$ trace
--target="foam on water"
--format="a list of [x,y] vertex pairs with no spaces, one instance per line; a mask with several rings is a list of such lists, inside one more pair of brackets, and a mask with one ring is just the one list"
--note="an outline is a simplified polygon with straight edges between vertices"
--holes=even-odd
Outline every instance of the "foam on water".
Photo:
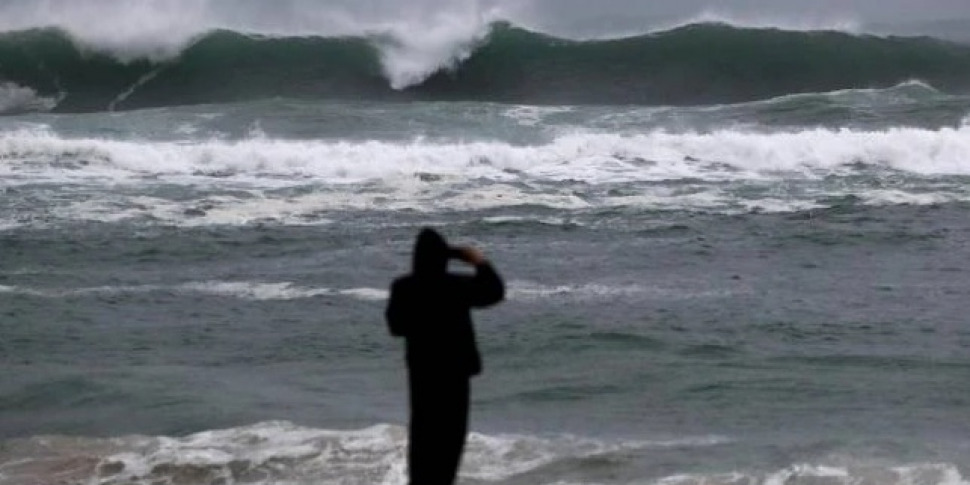
[[39,437],[21,441],[18,447],[25,451],[3,460],[4,474],[16,483],[39,483],[55,477],[60,483],[105,485],[116,483],[147,484],[212,483],[298,484],[302,483],[395,484],[404,482],[405,431],[398,426],[380,425],[355,431],[321,430],[301,427],[285,422],[265,422],[246,427],[201,432],[181,438],[137,436],[108,439],[78,439],[54,437]]
[[[329,191],[291,196],[278,196],[262,193],[254,197],[204,196],[198,199],[174,201],[155,197],[116,195],[95,195],[101,199],[68,202],[51,210],[43,218],[48,221],[93,221],[99,222],[148,221],[185,227],[217,225],[241,225],[266,222],[289,225],[326,225],[332,223],[330,219],[320,214],[325,211],[408,210],[430,211],[442,206],[451,210],[470,210],[522,205],[538,205],[569,210],[590,207],[577,196],[568,192],[543,194],[525,193],[512,186],[502,184],[484,187],[474,187],[458,192],[443,188],[397,192],[394,199],[389,199],[385,191],[366,191],[355,193]],[[7,225],[11,229],[27,224],[39,225],[29,220],[9,221]]]
[[[167,142],[62,137],[43,127],[22,127],[0,133],[0,177],[4,178],[10,201],[17,201],[18,187],[51,184],[41,192],[51,205],[37,204],[37,197],[17,206],[17,214],[2,214],[0,227],[70,220],[115,222],[133,219],[187,226],[272,222],[286,224],[326,224],[339,211],[466,211],[531,206],[573,211],[626,207],[660,210],[697,210],[728,213],[807,210],[821,206],[826,198],[852,196],[866,204],[926,204],[970,200],[970,193],[956,177],[970,176],[970,126],[935,130],[901,128],[879,131],[817,129],[770,133],[736,130],[677,133],[656,131],[640,134],[564,133],[545,143],[521,146],[499,141],[412,141],[282,140],[259,135],[236,141],[210,139]],[[184,188],[178,197],[153,195],[152,187],[175,186]]]
[[540,124],[546,116],[557,114],[568,113],[576,109],[568,106],[544,106],[516,105],[506,110],[503,114],[506,117],[517,121],[520,125],[532,127]]
[[[152,220],[185,227],[193,227],[213,225],[241,225],[269,221],[291,225],[326,225],[332,221],[317,214],[321,209],[352,208],[340,204],[336,198],[325,193],[279,198],[268,197],[259,191],[252,191],[251,196],[241,197],[219,196],[206,196],[199,199],[176,201],[156,197],[138,196],[121,196],[105,197],[98,200],[83,200],[53,209],[50,214],[58,219],[80,221],[115,222],[148,218]],[[366,199],[356,199],[360,204],[358,208],[367,208]]]
[[469,11],[459,12],[444,10],[429,16],[427,23],[421,31],[408,26],[406,30],[399,26],[393,26],[388,29],[389,34],[376,43],[380,49],[383,68],[392,88],[400,89],[419,84],[436,72],[443,68],[453,68],[470,56],[474,50],[487,36],[491,19],[476,8]]
[[39,96],[36,91],[28,87],[20,86],[14,83],[6,82],[0,82],[0,115],[15,113],[31,112],[38,111],[50,111],[57,105],[58,99],[51,97]]
[[543,145],[517,146],[502,142],[428,142],[419,139],[412,142],[277,140],[260,137],[234,142],[221,141],[153,142],[118,141],[89,138],[64,138],[46,131],[18,130],[0,133],[0,159],[4,160],[2,175],[35,180],[82,181],[86,178],[109,178],[119,181],[134,177],[194,176],[200,182],[211,178],[257,180],[273,185],[281,178],[308,179],[334,184],[426,174],[466,179],[485,178],[502,181],[527,179],[559,181],[580,180],[589,183],[659,181],[680,178],[697,178],[710,181],[801,176],[811,178],[833,174],[852,164],[862,163],[922,175],[970,175],[965,155],[970,151],[970,127],[934,129],[898,128],[873,132],[816,128],[797,132],[767,133],[721,130],[710,133],[668,133],[660,131],[637,135],[586,133],[564,134]]
[[260,301],[281,300],[291,300],[329,296],[347,297],[366,301],[383,300],[387,298],[387,290],[372,288],[353,288],[341,289],[299,286],[288,282],[220,281],[202,281],[168,285],[109,286],[62,289],[43,289],[15,286],[0,285],[0,293],[49,298],[81,297],[165,292],[187,294],[198,294]]
[[[400,426],[382,424],[358,430],[332,430],[308,428],[280,420],[229,429],[206,431],[182,437],[133,436],[103,439],[93,438],[43,437],[18,440],[0,450],[0,471],[9,483],[40,483],[50,479],[65,484],[106,485],[120,483],[142,484],[209,483],[295,484],[312,483],[345,484],[402,484],[406,482],[406,429]],[[488,435],[472,432],[469,437],[460,474],[463,478],[489,482],[503,480],[535,470],[552,463],[637,450],[675,447],[700,448],[726,443],[726,439],[717,436],[655,441],[607,441],[571,436]]]
[[[0,285],[0,293],[50,298],[82,297],[166,292],[170,293],[207,295],[261,301],[303,299],[321,297],[343,297],[366,301],[382,301],[388,299],[387,289],[370,287],[344,288],[311,287],[298,285],[288,282],[236,281],[199,281],[164,285],[109,286],[55,289]],[[674,286],[658,286],[594,283],[547,285],[526,281],[513,281],[508,284],[510,300],[530,301],[559,298],[566,298],[570,301],[643,299],[674,300],[705,298],[726,298],[737,294],[750,293],[750,289],[743,285],[733,285],[729,288],[712,286],[708,288],[686,288]]]
[[713,288],[698,290],[694,288],[688,289],[671,286],[655,286],[632,284],[622,285],[593,283],[557,285],[544,285],[531,282],[517,281],[509,284],[509,299],[526,300],[532,300],[558,298],[566,298],[571,302],[596,300],[619,301],[634,299],[638,301],[653,299],[666,301],[705,298],[726,298],[752,291],[742,285],[726,288]]
[[525,216],[493,216],[476,219],[476,222],[480,222],[488,224],[500,225],[507,224],[517,224],[521,223],[526,224],[538,224],[550,226],[584,226],[584,224],[569,219],[558,217],[538,217],[540,218]]
[[962,475],[957,467],[951,464],[935,463],[921,463],[902,466],[883,465],[826,465],[801,463],[783,469],[764,473],[738,472],[709,475],[673,475],[654,482],[657,485],[726,485],[749,484],[774,485],[854,485],[859,484],[904,485],[922,484],[929,485],[966,485],[970,483]]
[[[356,430],[334,430],[310,428],[283,421],[272,421],[234,428],[205,431],[181,437],[154,436],[131,436],[111,438],[44,436],[8,441],[0,450],[0,483],[23,484],[58,483],[69,485],[149,484],[158,485],[217,483],[229,484],[289,485],[317,483],[340,484],[394,485],[406,483],[407,430],[402,426],[382,424]],[[697,450],[714,446],[731,446],[732,440],[723,437],[706,436],[667,440],[602,440],[569,435],[541,436],[505,434],[495,435],[471,432],[459,475],[464,481],[499,482],[528,476],[529,483],[586,485],[612,483],[668,485],[727,485],[750,484],[775,485],[841,485],[864,484],[896,485],[968,485],[956,465],[944,463],[872,463],[835,460],[831,463],[799,463],[777,470],[744,470],[706,474],[681,473],[664,477],[615,482],[577,480],[580,463],[591,458],[601,458],[599,467],[622,467],[636,456],[647,457],[664,449]],[[570,470],[564,477],[556,469]]]
[[913,193],[901,190],[885,189],[876,189],[861,195],[861,199],[863,203],[873,205],[894,205],[898,204],[921,205],[943,204],[943,203],[967,200],[968,193],[967,189],[957,189],[947,193]]

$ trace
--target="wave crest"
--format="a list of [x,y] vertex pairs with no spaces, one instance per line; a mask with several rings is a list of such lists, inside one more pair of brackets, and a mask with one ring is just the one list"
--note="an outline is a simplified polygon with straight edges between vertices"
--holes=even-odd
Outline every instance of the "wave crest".
[[49,111],[55,108],[59,101],[58,97],[49,97],[39,96],[35,90],[28,87],[20,86],[14,83],[6,82],[0,82],[0,115],[7,114],[16,114],[26,112],[45,111]]
[[551,104],[620,104],[673,105],[741,102],[793,94],[873,87],[889,87],[917,78],[949,93],[970,90],[970,47],[926,38],[886,38],[829,31],[789,31],[732,27],[724,24],[695,24],[664,32],[617,39],[580,41],[547,36],[482,16],[450,22],[444,14],[417,32],[387,26],[374,29],[371,34],[340,37],[278,37],[221,30],[205,33],[166,60],[94,54],[63,30],[38,30],[0,34],[0,79],[31,89],[43,97],[66,95],[56,108],[61,111],[86,111],[248,100],[279,96],[301,98],[403,100],[461,100]]

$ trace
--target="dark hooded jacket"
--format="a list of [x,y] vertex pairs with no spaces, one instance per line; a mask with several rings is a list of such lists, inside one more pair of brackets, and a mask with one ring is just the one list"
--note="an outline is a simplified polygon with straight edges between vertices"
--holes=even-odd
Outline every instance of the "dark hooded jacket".
[[476,342],[470,314],[471,309],[495,304],[504,298],[504,284],[489,262],[477,264],[473,276],[447,273],[448,260],[458,255],[438,233],[430,229],[424,229],[419,236],[414,249],[412,273],[393,281],[386,317],[391,335],[406,338],[407,363],[412,372],[447,374],[470,376],[481,373],[482,365]]

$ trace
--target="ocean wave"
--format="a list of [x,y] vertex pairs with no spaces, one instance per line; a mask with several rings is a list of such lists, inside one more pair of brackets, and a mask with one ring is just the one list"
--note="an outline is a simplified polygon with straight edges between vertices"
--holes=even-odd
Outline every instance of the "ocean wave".
[[706,133],[673,133],[658,131],[642,134],[570,133],[536,145],[516,145],[499,141],[466,142],[281,140],[258,137],[234,141],[143,142],[62,137],[44,130],[19,130],[0,133],[0,175],[5,179],[5,197],[0,207],[0,227],[70,220],[112,222],[131,220],[190,226],[251,223],[328,224],[347,211],[394,211],[447,212],[539,207],[580,213],[605,209],[692,210],[724,213],[795,211],[823,207],[833,198],[850,197],[862,204],[932,204],[970,200],[970,194],[961,178],[970,176],[965,154],[970,153],[970,126],[938,129],[899,128],[877,131],[820,128],[788,132],[722,130]]
[[407,141],[333,141],[268,139],[260,136],[236,141],[208,140],[176,142],[145,142],[88,138],[65,138],[45,130],[19,130],[0,132],[0,173],[12,184],[48,181],[73,183],[156,179],[168,177],[191,177],[196,183],[228,181],[259,182],[269,187],[309,183],[352,184],[380,180],[426,184],[463,182],[478,179],[506,182],[577,181],[594,184],[622,182],[664,181],[690,178],[713,181],[777,178],[813,178],[829,176],[854,167],[872,166],[919,175],[970,175],[964,156],[970,151],[970,126],[938,129],[900,128],[873,131],[819,128],[768,133],[751,130],[724,129],[706,133],[672,133],[659,130],[643,134],[573,133],[558,135],[551,142],[533,145],[515,145],[500,141],[461,142]]
[[[240,483],[286,485],[313,483],[398,485],[406,482],[406,429],[396,425],[382,424],[356,430],[331,430],[305,427],[282,421],[271,421],[233,428],[207,431],[180,437],[154,436],[131,436],[107,438],[43,436],[6,441],[0,449],[0,468],[5,483],[61,483],[67,485],[149,484],[166,483]],[[657,440],[615,440],[586,438],[572,435],[538,436],[471,432],[459,476],[464,480],[492,482],[521,478],[536,484],[578,484],[601,483],[604,467],[613,467],[617,473],[630,476],[626,466],[635,466],[635,457],[673,448],[689,451],[732,444],[732,440],[717,435]],[[838,459],[833,463],[797,463],[781,469],[751,470],[701,474],[686,472],[658,477],[629,477],[637,483],[676,485],[763,483],[850,485],[858,483],[948,485],[965,485],[969,483],[955,464],[898,462],[869,463]],[[593,483],[583,478],[592,470],[599,479]]]
[[[382,424],[358,430],[329,430],[303,427],[282,420],[235,428],[206,431],[182,437],[132,436],[102,439],[94,438],[46,436],[17,440],[0,449],[0,470],[10,483],[116,484],[205,483],[301,484],[306,483],[373,484],[402,484],[406,482],[406,430],[401,426]],[[469,480],[499,481],[531,472],[554,463],[660,448],[701,448],[729,442],[726,438],[714,436],[652,441],[646,440],[605,441],[568,435],[545,437],[506,434],[490,435],[473,432],[469,436],[460,476]]]
[[0,82],[0,115],[21,113],[39,111],[50,111],[55,107],[59,101],[59,97],[47,97],[39,96],[33,89],[8,82]]
[[56,28],[0,33],[0,78],[32,90],[42,97],[60,99],[56,107],[41,105],[34,108],[72,112],[237,101],[279,96],[299,98],[409,100],[466,100],[542,104],[609,104],[688,105],[749,101],[792,94],[878,86],[887,87],[918,78],[949,92],[965,92],[970,86],[970,47],[927,38],[880,37],[831,31],[786,31],[777,29],[736,27],[725,24],[694,24],[667,31],[624,38],[579,41],[533,32],[505,22],[486,24],[440,21],[420,35],[393,31],[335,37],[279,37],[221,30],[203,33],[168,58],[139,57],[131,60],[84,44],[72,35]]

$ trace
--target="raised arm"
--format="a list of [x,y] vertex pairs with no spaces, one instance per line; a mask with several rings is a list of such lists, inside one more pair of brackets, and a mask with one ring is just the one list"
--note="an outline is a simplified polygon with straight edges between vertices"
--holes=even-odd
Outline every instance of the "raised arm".
[[489,262],[484,261],[474,266],[476,271],[473,279],[471,305],[474,307],[483,307],[495,304],[503,300],[505,293],[505,289],[503,281],[494,268]]
[[460,258],[475,267],[475,273],[469,280],[466,292],[466,297],[470,306],[475,307],[483,307],[495,304],[503,300],[505,293],[504,283],[494,268],[485,258],[482,252],[474,248],[466,247],[457,249]]

